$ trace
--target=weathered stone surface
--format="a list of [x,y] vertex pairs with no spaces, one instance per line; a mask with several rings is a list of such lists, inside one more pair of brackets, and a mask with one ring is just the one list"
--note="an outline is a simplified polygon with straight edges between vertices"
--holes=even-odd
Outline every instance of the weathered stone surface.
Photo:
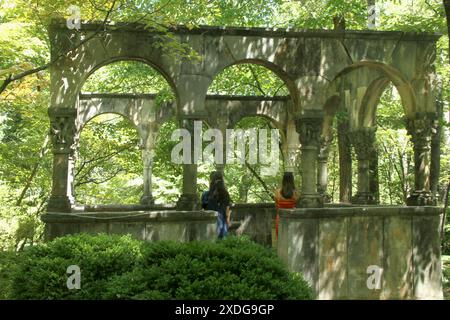
[[216,213],[212,211],[203,211],[183,212],[171,210],[167,211],[114,212],[104,212],[75,214],[65,213],[51,213],[43,215],[41,218],[46,224],[45,240],[50,240],[63,235],[79,233],[83,233],[96,234],[100,233],[117,234],[129,234],[136,239],[152,241],[163,240],[172,240],[184,242],[196,240],[212,240],[216,238]]
[[383,219],[375,216],[376,217],[354,217],[348,218],[348,264],[347,268],[348,276],[348,296],[353,298],[364,299],[379,299],[381,290],[379,289],[369,289],[367,285],[367,280],[369,276],[367,270],[369,266],[375,266],[383,268]]
[[[289,221],[289,214],[285,215],[282,214],[280,218],[286,220],[288,240],[292,244],[288,248],[287,252],[288,258],[288,265],[290,269],[296,272],[300,272],[304,277],[306,281],[310,283],[314,290],[317,290],[319,262],[317,259],[318,248],[318,232],[317,234],[318,225],[317,221],[311,220],[307,220],[303,223]],[[279,230],[279,236],[284,238],[283,230]],[[279,239],[279,243],[283,244],[283,239]]]
[[[290,270],[304,273],[316,291],[318,299],[442,299],[441,262],[439,239],[439,207],[390,207],[350,207],[282,210],[277,251],[282,260],[286,262]],[[373,272],[369,273],[368,266],[375,266],[381,269],[379,288],[369,288],[368,281]]]
[[143,222],[110,222],[109,225],[108,233],[111,234],[130,234],[133,238],[141,240],[145,239],[145,223]]
[[232,212],[231,217],[232,221],[241,223],[239,227],[236,231],[236,234],[245,235],[249,236],[253,241],[266,246],[270,246],[272,243],[272,217],[274,216],[275,210],[274,204],[236,204],[232,206]]
[[324,219],[319,222],[319,239],[317,244],[319,249],[319,274],[323,276],[318,279],[318,290],[320,299],[338,299],[347,297],[347,288],[348,284],[347,275],[347,218],[340,218],[338,219]]
[[405,299],[413,296],[412,269],[413,262],[412,259],[412,219],[405,217],[399,216],[397,217],[391,217],[388,219],[384,219],[384,238],[383,259],[384,271],[383,273],[381,299]]
[[413,258],[413,280],[414,296],[419,299],[443,299],[442,286],[442,273],[440,239],[437,235],[439,235],[439,224],[440,226],[439,216],[423,217],[412,217],[412,240],[413,246],[412,250]]

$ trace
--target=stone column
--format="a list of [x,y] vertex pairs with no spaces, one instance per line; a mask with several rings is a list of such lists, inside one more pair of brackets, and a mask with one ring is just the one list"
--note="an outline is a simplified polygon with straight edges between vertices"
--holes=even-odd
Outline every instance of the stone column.
[[317,189],[318,192],[323,198],[324,203],[328,203],[331,202],[331,198],[327,192],[328,180],[328,166],[327,164],[329,152],[329,148],[330,144],[328,140],[322,139],[322,142],[319,151],[318,157],[318,161],[317,182],[318,180]]
[[288,121],[286,128],[286,140],[282,147],[283,149],[283,153],[285,164],[285,172],[295,172],[295,164],[297,160],[297,156],[299,149],[299,138],[298,134],[296,130],[296,124],[293,119]]
[[373,152],[375,141],[375,130],[374,126],[369,128],[360,128],[351,132],[350,135],[350,140],[354,147],[358,162],[358,178],[357,191],[356,195],[352,198],[352,202],[356,204],[375,204],[375,198],[370,189],[370,165],[371,157],[374,153]]
[[435,114],[431,113],[417,113],[414,119],[407,119],[407,130],[411,138],[414,148],[415,185],[414,190],[407,200],[407,205],[414,206],[434,205],[434,200],[430,188],[430,173],[431,151],[431,140],[433,132],[436,128],[435,124],[436,118]]
[[[191,164],[183,164],[183,177],[182,194],[179,199],[177,203],[177,209],[185,211],[195,210],[198,208],[199,202],[197,194],[197,166],[195,158],[195,153],[194,151],[196,142],[194,136],[195,136],[194,127],[194,119],[183,119],[181,122],[181,126],[189,131],[191,136]],[[200,144],[200,153],[201,151],[201,141]]]
[[77,110],[73,108],[50,108],[48,111],[51,126],[50,131],[53,148],[53,164],[52,191],[47,208],[47,212],[70,212],[74,203],[73,190],[73,172],[75,145],[76,128],[75,119],[76,121]]
[[154,153],[155,146],[156,142],[157,134],[159,127],[156,123],[154,118],[149,119],[149,125],[143,131],[143,135],[140,147],[142,151],[143,173],[143,193],[139,202],[144,205],[154,205],[154,199],[152,193],[152,172]]
[[323,119],[321,114],[313,112],[309,112],[299,118],[296,123],[296,128],[298,132],[301,145],[301,158],[302,180],[301,193],[298,205],[300,207],[314,208],[317,207],[323,207],[323,199],[317,191],[317,160],[320,143],[320,137],[322,130],[322,125]]
[[152,177],[153,155],[153,150],[146,148],[142,149],[143,172],[143,179],[144,187],[143,194],[140,200],[140,203],[146,205],[154,205],[154,199],[152,195]]
[[221,115],[219,119],[217,119],[217,128],[222,134],[222,140],[221,145],[223,158],[222,159],[222,164],[216,163],[215,162],[215,167],[217,171],[221,171],[223,173],[225,168],[226,162],[226,147],[227,149],[226,142],[226,131],[228,127],[228,122],[227,115]]

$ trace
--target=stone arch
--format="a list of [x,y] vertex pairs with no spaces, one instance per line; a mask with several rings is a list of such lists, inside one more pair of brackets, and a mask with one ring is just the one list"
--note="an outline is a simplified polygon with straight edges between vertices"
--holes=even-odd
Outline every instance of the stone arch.
[[79,122],[78,130],[78,134],[80,135],[84,128],[89,122],[98,117],[103,115],[110,114],[114,114],[122,117],[128,121],[129,123],[133,125],[133,126],[141,138],[141,130],[138,124],[126,114],[119,111],[101,111],[103,112],[96,113],[88,117],[81,122]]
[[[143,63],[156,71],[165,79],[173,91],[175,96],[177,108],[179,105],[179,94],[172,75],[161,65],[144,56],[128,54],[120,54],[114,55],[114,53],[107,55],[96,56],[89,59],[82,58],[84,56],[78,58],[77,52],[74,52],[71,60],[75,60],[70,62],[63,60],[52,68],[52,93],[51,102],[53,106],[63,105],[66,107],[78,107],[78,98],[81,93],[82,88],[88,78],[96,71],[105,66],[121,61],[135,61]],[[96,49],[89,46],[96,46],[89,43],[80,49],[90,52]],[[70,66],[78,62],[77,68],[64,66],[66,65]]]
[[376,110],[379,103],[380,99],[387,87],[391,81],[386,77],[382,76],[372,81],[372,82],[367,89],[362,100],[362,106],[358,115],[358,123],[363,127],[371,127],[375,125],[374,120],[375,120]]
[[[416,96],[412,86],[403,74],[397,69],[382,62],[371,60],[362,60],[346,67],[337,74],[333,80],[334,81],[346,74],[347,74],[357,69],[364,68],[372,69],[381,73],[383,78],[393,83],[393,84],[397,89],[401,98],[406,118],[413,118],[417,109]],[[380,80],[372,83],[371,86],[375,91],[375,95],[373,97],[367,96],[366,101],[370,101],[372,105],[384,84],[384,81]],[[366,94],[371,94],[368,90]],[[357,118],[361,118],[359,114]]]

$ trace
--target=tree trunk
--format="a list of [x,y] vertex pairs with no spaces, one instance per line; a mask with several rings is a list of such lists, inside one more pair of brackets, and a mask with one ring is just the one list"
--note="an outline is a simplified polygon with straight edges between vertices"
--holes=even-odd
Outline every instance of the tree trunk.
[[[443,0],[443,3],[445,11],[447,23],[448,35],[450,35],[450,0]],[[450,36],[449,38],[449,63],[450,61]]]

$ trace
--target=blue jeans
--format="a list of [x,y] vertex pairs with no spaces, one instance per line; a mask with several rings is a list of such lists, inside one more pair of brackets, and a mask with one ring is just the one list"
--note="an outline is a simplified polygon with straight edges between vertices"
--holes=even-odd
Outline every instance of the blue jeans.
[[218,238],[221,239],[225,238],[226,237],[228,232],[228,228],[225,215],[219,213],[217,217],[217,230]]

